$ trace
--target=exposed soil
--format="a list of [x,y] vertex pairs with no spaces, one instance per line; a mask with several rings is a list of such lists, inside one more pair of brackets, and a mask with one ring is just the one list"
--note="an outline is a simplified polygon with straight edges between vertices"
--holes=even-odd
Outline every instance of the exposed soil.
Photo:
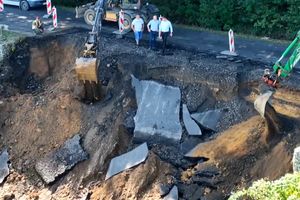
[[[172,48],[170,56],[162,56],[143,47],[136,48],[132,41],[118,40],[107,35],[101,39],[101,61],[99,73],[103,86],[104,98],[98,102],[91,102],[81,99],[83,90],[77,80],[73,69],[75,60],[83,46],[86,33],[66,33],[55,36],[46,36],[42,38],[29,38],[19,43],[11,56],[0,65],[6,76],[0,79],[0,151],[8,147],[11,164],[11,173],[0,187],[0,198],[7,198],[13,195],[18,199],[160,199],[159,185],[170,187],[176,183],[179,190],[180,199],[225,199],[232,191],[250,184],[255,180],[262,178],[275,179],[292,170],[291,160],[293,150],[300,142],[300,87],[295,82],[300,79],[297,75],[281,83],[285,86],[281,88],[274,94],[270,115],[266,120],[260,117],[254,109],[253,103],[260,90],[260,77],[264,64],[238,58],[231,59],[216,59],[216,56],[203,52],[194,52]],[[193,154],[197,159],[186,158],[181,147],[150,143],[150,154],[145,163],[104,181],[105,174],[111,159],[134,148],[137,144],[132,142],[133,129],[129,127],[137,108],[134,91],[131,87],[131,75],[144,80],[154,80],[161,83],[180,87],[182,94],[182,103],[186,103],[191,113],[219,108],[225,111],[218,125],[217,132],[203,130],[203,136],[195,138],[188,136],[185,128],[181,143],[200,144]],[[82,146],[89,155],[89,159],[79,164],[51,185],[46,185],[35,171],[34,164],[47,153],[59,148],[68,139],[79,133],[82,138]]]

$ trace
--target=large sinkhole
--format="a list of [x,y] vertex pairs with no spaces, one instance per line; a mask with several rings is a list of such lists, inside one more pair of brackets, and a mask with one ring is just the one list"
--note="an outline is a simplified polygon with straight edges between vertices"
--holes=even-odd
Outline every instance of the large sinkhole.
[[[146,195],[148,190],[145,185],[152,185],[158,179],[165,184],[169,178],[179,187],[179,196],[186,199],[191,198],[192,190],[204,190],[208,188],[225,196],[229,194],[233,188],[263,177],[276,178],[289,170],[289,152],[298,140],[294,136],[298,129],[297,125],[289,126],[283,132],[279,140],[266,146],[259,140],[269,125],[258,114],[252,105],[259,92],[260,77],[256,75],[263,72],[264,64],[238,58],[218,58],[210,53],[183,50],[170,47],[173,56],[162,56],[143,47],[136,48],[130,39],[117,40],[110,36],[101,37],[99,58],[100,64],[97,71],[101,84],[99,91],[103,96],[99,102],[88,101],[85,97],[88,92],[77,79],[74,69],[75,59],[79,56],[84,44],[86,33],[67,33],[56,36],[48,36],[41,38],[28,38],[17,45],[15,50],[5,62],[8,72],[0,82],[1,90],[0,97],[5,101],[0,107],[0,147],[13,146],[10,150],[12,165],[17,167],[19,173],[25,173],[31,182],[40,182],[42,178],[33,170],[35,162],[76,134],[80,134],[82,146],[90,157],[72,169],[51,187],[59,188],[59,184],[70,182],[75,188],[95,182],[100,181],[100,185],[92,186],[96,194],[108,195],[104,199],[112,193],[120,199],[124,191],[137,191]],[[104,183],[103,179],[111,159],[132,149],[146,140],[151,153],[144,165],[147,174],[131,171],[126,174],[120,174],[119,182],[127,183],[120,186],[114,179]],[[285,119],[284,125],[299,121],[299,90],[284,88],[275,93],[273,101],[275,110]],[[156,137],[154,133],[149,137],[144,137],[146,132],[169,129],[157,123],[167,119],[171,129],[168,133],[172,138]],[[189,135],[190,122],[201,130],[202,135]],[[218,119],[213,127],[197,118],[206,119],[215,118],[217,112]],[[181,134],[174,143],[174,133],[179,130]],[[143,120],[153,124],[147,128],[143,127]],[[280,170],[269,167],[268,162],[274,163]],[[173,119],[177,120],[177,129],[173,129]],[[281,163],[276,162],[276,155],[280,155]],[[286,147],[280,140],[289,141]],[[123,189],[134,184],[134,189]],[[111,184],[119,186],[108,190]],[[166,115],[159,117],[158,112]],[[166,108],[174,108],[167,112]],[[138,133],[143,137],[136,137]]]

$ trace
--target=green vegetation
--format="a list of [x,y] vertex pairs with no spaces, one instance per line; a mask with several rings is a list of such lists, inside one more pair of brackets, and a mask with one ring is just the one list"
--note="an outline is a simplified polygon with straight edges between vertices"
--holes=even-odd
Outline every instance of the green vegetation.
[[182,0],[178,1],[160,0],[151,0],[151,3],[155,4],[160,8],[161,12],[173,21],[173,22],[183,24],[193,25],[215,30],[227,31],[231,28],[240,33],[262,36],[266,36],[279,39],[293,39],[300,28],[300,19],[299,15],[300,9],[300,0],[262,0],[258,1],[254,0]]
[[93,2],[93,0],[54,0],[52,1],[54,5],[60,5],[68,7],[73,7],[85,4],[91,2]]
[[18,33],[12,32],[10,31],[0,30],[0,42],[3,42],[8,43],[13,42],[22,38],[23,38],[23,35]]
[[[149,0],[149,2],[158,6],[162,14],[165,15],[175,23],[196,26],[207,29],[222,31],[228,31],[230,28],[239,33],[261,36],[267,36],[276,39],[293,39],[300,28],[300,18],[299,14],[300,10],[300,0],[229,0],[180,0],[176,1],[164,0]],[[53,0],[54,4],[70,7],[81,5],[96,0]]]
[[300,198],[300,173],[297,173],[293,174],[288,174],[278,180],[274,181],[269,181],[261,180],[254,182],[252,186],[250,188],[237,192],[230,197],[229,200],[241,200],[245,199],[250,200],[299,200]]

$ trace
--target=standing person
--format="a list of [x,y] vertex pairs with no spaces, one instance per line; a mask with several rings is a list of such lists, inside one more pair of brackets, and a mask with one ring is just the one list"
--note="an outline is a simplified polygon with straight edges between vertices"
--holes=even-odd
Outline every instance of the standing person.
[[164,55],[166,47],[167,43],[167,39],[170,34],[171,38],[173,35],[173,28],[171,23],[166,17],[162,17],[162,21],[160,22],[159,31],[159,36],[160,40],[162,37],[163,41],[163,52],[162,52]]
[[156,47],[156,40],[158,36],[159,27],[160,21],[158,20],[156,15],[154,15],[152,20],[147,24],[148,32],[150,33],[149,36],[149,48],[151,49],[155,49]]
[[135,38],[137,46],[139,46],[139,42],[142,38],[142,33],[144,29],[144,23],[143,19],[140,18],[140,15],[136,15],[136,17],[132,22],[132,23],[131,27],[134,33]]

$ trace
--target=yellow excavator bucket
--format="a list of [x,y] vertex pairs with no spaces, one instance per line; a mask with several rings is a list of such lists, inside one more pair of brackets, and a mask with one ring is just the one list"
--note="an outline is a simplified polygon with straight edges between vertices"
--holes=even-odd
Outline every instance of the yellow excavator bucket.
[[81,57],[76,59],[75,70],[78,80],[80,80],[84,82],[85,83],[86,81],[90,82],[94,82],[98,83],[97,70],[97,62],[96,58],[87,58]]

